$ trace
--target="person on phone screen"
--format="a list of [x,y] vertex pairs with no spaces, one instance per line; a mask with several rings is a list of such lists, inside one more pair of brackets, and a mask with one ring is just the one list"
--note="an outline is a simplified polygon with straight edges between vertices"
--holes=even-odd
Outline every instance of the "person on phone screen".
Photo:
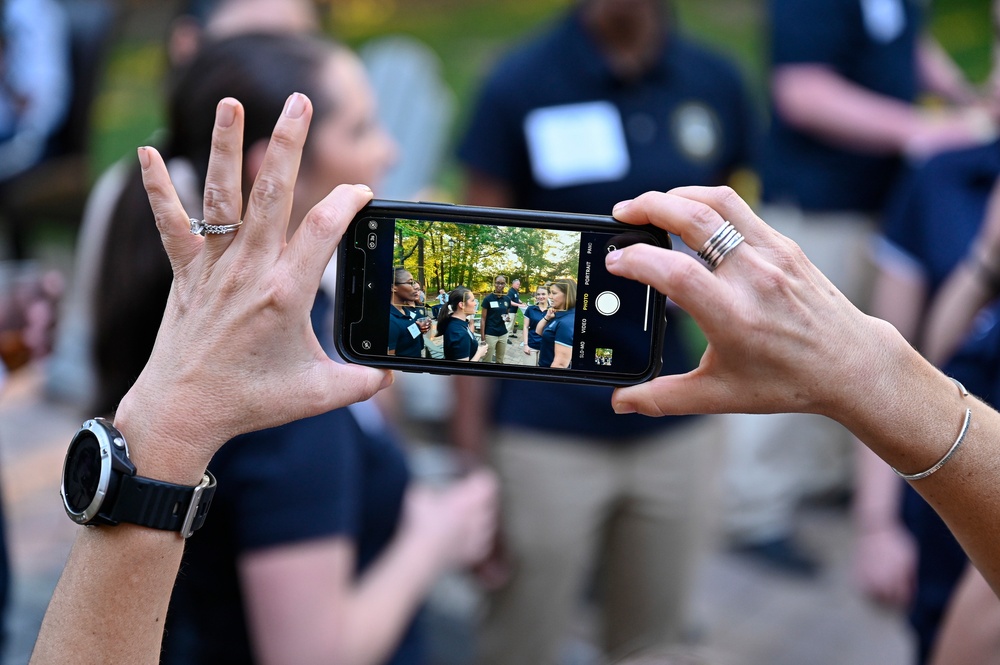
[[539,284],[534,293],[534,303],[526,307],[524,313],[524,321],[523,340],[520,346],[525,355],[535,354],[535,364],[537,365],[538,359],[537,354],[540,348],[541,336],[536,329],[539,322],[544,316],[548,308],[548,298],[549,292],[547,286]]
[[477,301],[474,293],[466,287],[458,287],[449,294],[449,300],[440,313],[437,325],[437,335],[443,338],[444,359],[478,362],[487,351],[487,346],[477,341],[469,326],[468,319],[476,313]]
[[504,363],[508,333],[508,325],[510,305],[510,298],[506,295],[507,277],[499,274],[494,281],[494,291],[484,298],[481,305],[482,311],[480,326],[480,337],[486,340],[488,348],[485,362]]
[[575,324],[575,314],[577,287],[575,280],[564,278],[553,282],[549,288],[549,307],[536,326],[536,333],[541,336],[541,341],[538,359],[538,366],[545,367],[567,368],[571,366],[573,340]]
[[[513,335],[516,331],[516,316],[519,309],[525,306],[520,299],[519,294],[521,283],[520,279],[516,278],[512,281],[510,288],[506,294],[510,300],[508,328],[509,335]],[[507,341],[508,345],[514,342],[509,336]]]
[[409,271],[400,266],[393,269],[393,284],[391,288],[392,300],[389,312],[390,319],[388,349],[388,354],[406,357],[421,357],[424,349],[423,335],[429,328],[429,321],[418,321],[412,308],[418,297],[418,285]]

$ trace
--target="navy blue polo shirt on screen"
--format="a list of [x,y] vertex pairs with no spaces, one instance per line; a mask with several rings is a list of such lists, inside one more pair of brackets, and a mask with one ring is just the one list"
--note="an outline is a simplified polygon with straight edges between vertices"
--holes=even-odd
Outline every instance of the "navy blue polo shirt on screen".
[[395,351],[395,356],[410,357],[419,357],[424,347],[423,340],[415,321],[416,315],[405,308],[402,313],[395,307],[390,305],[390,311],[388,347],[388,351]]
[[545,312],[536,305],[531,305],[526,308],[524,313],[525,325],[528,332],[528,347],[536,350],[540,349],[541,337],[536,331],[537,325],[540,320],[544,318]]
[[468,322],[454,317],[448,317],[438,325],[438,333],[443,339],[443,351],[445,359],[452,360],[471,359],[478,349],[478,344],[468,326]]
[[492,336],[501,336],[508,333],[506,325],[502,317],[509,313],[510,305],[510,300],[508,296],[491,293],[482,300],[482,315],[486,321],[485,328],[485,334]]
[[[864,2],[860,0],[770,0],[772,68],[795,64],[822,65],[863,88],[908,103],[914,101],[918,92],[916,64],[916,46],[922,24],[920,6],[912,0],[882,0],[878,2]],[[900,160],[896,156],[874,155],[841,148],[803,133],[786,123],[778,113],[773,113],[763,167],[764,199],[770,202],[788,202],[810,211],[879,211],[900,167]]]
[[933,295],[951,272],[965,256],[984,218],[989,195],[996,180],[1000,175],[1000,140],[983,146],[943,153],[932,158],[920,167],[906,174],[893,194],[886,209],[883,234],[886,239],[918,264],[926,279],[929,297]]
[[[504,182],[513,194],[513,207],[608,215],[615,204],[650,190],[664,191],[679,185],[723,185],[735,169],[753,165],[758,134],[754,109],[738,71],[731,63],[672,30],[666,37],[663,50],[655,66],[636,80],[622,80],[613,72],[581,24],[577,9],[505,57],[486,81],[457,154],[465,167]],[[607,101],[613,109],[627,156],[627,167],[615,178],[561,186],[544,186],[534,176],[526,129],[527,117],[538,110]],[[524,408],[494,409],[498,424],[577,436],[583,440],[597,438],[624,441],[644,437],[683,422],[685,418],[613,414],[610,388],[501,380],[496,397],[498,405],[546,404],[552,412],[577,414],[573,419],[555,419]],[[683,373],[693,368],[693,355],[676,324],[683,313],[670,312],[665,335],[664,373]]]
[[560,345],[572,348],[573,343],[575,320],[575,310],[556,312],[554,317],[546,326],[543,331],[538,363],[542,367],[551,367],[555,356],[555,345]]

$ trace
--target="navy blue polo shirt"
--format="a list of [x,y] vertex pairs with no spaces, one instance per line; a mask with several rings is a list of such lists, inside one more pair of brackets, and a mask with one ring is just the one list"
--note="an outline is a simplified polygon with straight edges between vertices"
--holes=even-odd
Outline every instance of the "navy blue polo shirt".
[[[921,27],[921,11],[915,0],[883,0],[877,3],[858,0],[770,0],[772,68],[796,64],[816,64],[825,66],[863,88],[905,102],[913,102],[917,95],[916,46]],[[898,172],[900,161],[896,156],[873,155],[842,148],[801,132],[787,124],[776,110],[772,115],[770,135],[766,143],[763,170],[764,199],[770,202],[787,202],[811,211],[879,211]]]
[[[609,215],[614,204],[644,192],[694,184],[723,185],[734,168],[750,164],[758,135],[755,114],[738,70],[732,64],[671,30],[657,64],[637,81],[623,81],[614,74],[573,12],[539,37],[516,50],[501,61],[485,83],[457,154],[465,166],[510,184],[514,194],[513,207]],[[527,116],[536,109],[607,100],[618,112],[629,159],[628,169],[619,179],[559,187],[545,187],[534,180],[525,130]]]
[[468,326],[468,322],[454,317],[448,317],[438,325],[438,333],[443,339],[443,351],[445,359],[452,360],[471,359],[478,349],[478,344]]
[[538,363],[542,367],[551,367],[555,357],[555,345],[560,345],[572,348],[573,342],[575,319],[575,310],[568,311],[556,312],[554,317],[543,330]]
[[[515,207],[608,215],[615,203],[654,189],[661,191],[684,185],[721,185],[736,168],[753,165],[759,136],[756,114],[736,66],[672,30],[665,39],[663,50],[654,68],[634,81],[618,79],[585,31],[575,10],[501,60],[485,84],[457,153],[465,166],[509,185]],[[543,186],[534,177],[526,131],[526,118],[538,109],[608,101],[617,112],[629,166],[615,179],[560,186]],[[581,438],[612,438],[623,441],[648,435],[682,422],[684,418],[651,418],[639,415],[616,415],[611,407],[611,388],[501,381],[495,399],[506,408],[494,409],[498,424],[577,435]],[[664,374],[683,373],[693,368],[695,358],[676,325],[683,313],[671,312],[665,335]],[[557,412],[578,414],[569,420],[540,417],[529,408],[507,407],[545,403]]]
[[407,310],[401,313],[396,307],[390,305],[390,313],[388,347],[388,351],[395,351],[395,356],[410,357],[419,357],[424,347],[423,338],[415,321],[416,315]]
[[528,347],[536,350],[540,349],[541,337],[536,331],[537,325],[540,320],[544,318],[545,312],[536,305],[531,305],[526,308],[524,313],[525,327],[528,332]]
[[482,300],[482,315],[485,320],[485,334],[492,336],[501,336],[508,333],[507,327],[502,317],[509,313],[510,305],[510,300],[508,296],[491,293]]
[[894,246],[907,254],[923,269],[930,296],[934,294],[950,273],[965,256],[984,218],[989,195],[996,180],[1000,175],[1000,140],[986,145],[939,154],[916,169],[907,172],[891,197],[886,209],[883,234]]
[[519,297],[519,291],[515,288],[511,287],[508,291],[507,295],[511,303],[509,310],[510,314],[515,314],[519,308],[516,306],[521,304],[521,301]]

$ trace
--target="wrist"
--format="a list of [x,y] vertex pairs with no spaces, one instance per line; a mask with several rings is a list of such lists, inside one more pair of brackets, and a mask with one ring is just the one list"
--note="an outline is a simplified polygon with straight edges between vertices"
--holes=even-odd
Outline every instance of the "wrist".
[[211,428],[182,415],[180,409],[163,406],[172,403],[168,400],[148,399],[133,389],[123,399],[116,412],[113,423],[128,443],[131,458],[140,475],[166,482],[193,486],[200,483],[212,455],[211,451],[217,450],[228,437],[211,435]]

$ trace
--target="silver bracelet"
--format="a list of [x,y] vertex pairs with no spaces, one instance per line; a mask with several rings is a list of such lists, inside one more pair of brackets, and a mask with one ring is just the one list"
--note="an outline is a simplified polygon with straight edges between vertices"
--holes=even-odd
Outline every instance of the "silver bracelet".
[[[914,481],[923,479],[933,474],[945,465],[950,459],[963,442],[967,434],[971,421],[972,411],[967,407],[962,427],[954,443],[941,459],[927,470],[912,474],[907,474],[900,471],[894,467],[890,468],[900,477],[908,481]],[[948,377],[958,388],[963,398],[970,395],[962,383],[952,377]]]

